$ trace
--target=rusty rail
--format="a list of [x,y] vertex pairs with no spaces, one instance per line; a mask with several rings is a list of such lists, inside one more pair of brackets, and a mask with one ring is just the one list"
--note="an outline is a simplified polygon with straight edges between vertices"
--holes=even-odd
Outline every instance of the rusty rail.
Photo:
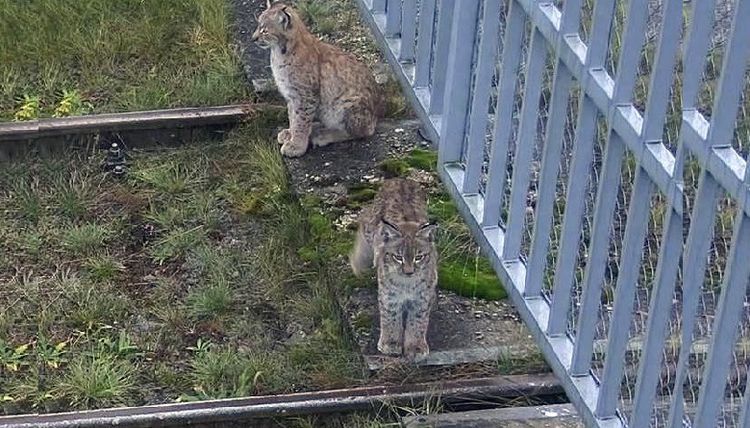
[[446,381],[394,386],[376,386],[336,390],[206,401],[96,410],[65,413],[24,415],[0,417],[0,428],[55,428],[116,426],[121,427],[153,427],[184,426],[263,418],[296,416],[308,414],[333,413],[372,409],[385,403],[396,405],[413,405],[438,396],[443,403],[452,404],[495,400],[502,398],[557,395],[562,393],[562,388],[552,374],[539,374],[490,377],[475,379]]

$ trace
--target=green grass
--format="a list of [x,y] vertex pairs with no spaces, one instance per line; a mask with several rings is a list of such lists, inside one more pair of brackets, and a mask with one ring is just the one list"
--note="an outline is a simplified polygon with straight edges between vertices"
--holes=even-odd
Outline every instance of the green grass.
[[197,105],[215,105],[241,101],[249,96],[237,55],[232,45],[229,3],[223,0],[150,1],[128,0],[114,2],[105,0],[85,0],[72,2],[61,0],[42,0],[31,2],[0,0],[0,89],[0,120],[26,120],[41,116],[59,116]]
[[244,352],[226,347],[210,346],[206,349],[197,351],[190,363],[190,378],[193,384],[194,395],[182,396],[187,400],[194,399],[223,398],[252,395],[265,392],[282,391],[288,386],[289,380],[295,378],[295,370],[285,358],[283,354],[269,354],[262,352]]
[[[0,412],[12,413],[141,404],[155,394],[164,401],[212,398],[357,385],[364,377],[356,348],[351,342],[336,297],[338,281],[329,261],[346,253],[351,235],[335,231],[329,218],[293,196],[278,147],[264,128],[272,123],[250,123],[231,133],[223,142],[198,142],[177,148],[129,152],[131,164],[127,180],[107,180],[100,168],[103,153],[73,152],[49,161],[32,153],[0,170],[0,204],[15,208],[0,211],[0,251],[6,255],[0,264],[0,306],[8,309],[0,312],[0,366],[13,365],[14,371],[0,368],[0,387],[4,400]],[[298,256],[300,247],[315,255],[307,262]],[[200,352],[194,349],[198,341],[215,344]],[[255,210],[246,210],[246,200],[256,200]],[[96,375],[84,380],[83,372],[91,371]]]
[[132,395],[137,386],[136,382],[135,369],[131,363],[124,360],[118,360],[110,355],[95,354],[89,357],[84,356],[70,363],[67,374],[57,387],[55,392],[73,408],[107,407],[129,404]]
[[102,248],[109,237],[113,234],[106,226],[93,223],[87,223],[82,225],[73,227],[63,232],[60,240],[63,248],[72,254],[80,256],[92,254]]

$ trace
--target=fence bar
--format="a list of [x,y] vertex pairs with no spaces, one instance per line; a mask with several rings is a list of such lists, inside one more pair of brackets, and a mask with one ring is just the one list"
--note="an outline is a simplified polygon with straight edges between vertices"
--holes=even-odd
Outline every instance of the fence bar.
[[442,113],[446,82],[446,77],[451,36],[451,28],[456,0],[441,0],[438,10],[438,15],[435,59],[432,68],[432,81],[430,87],[430,99],[429,114],[438,114]]
[[514,161],[513,174],[508,221],[508,225],[502,257],[507,261],[519,259],[523,235],[525,232],[525,221],[529,187],[531,162],[536,144],[539,110],[539,103],[543,82],[543,76],[547,54],[547,45],[545,39],[536,29],[532,27],[532,35],[527,62],[527,70],[525,79],[522,109]]
[[748,282],[750,274],[750,248],[744,244],[750,241],[750,220],[744,212],[740,210],[736,219],[730,252],[726,270],[716,317],[712,329],[713,333],[711,338],[710,353],[703,373],[698,404],[693,426],[697,428],[714,428],[724,396],[726,381],[733,352]]
[[503,45],[503,51],[495,115],[495,123],[494,127],[482,224],[485,227],[497,227],[500,220],[500,214],[506,181],[506,172],[508,144],[512,129],[512,117],[518,69],[520,65],[525,18],[522,8],[514,1],[510,1]]
[[386,11],[386,22],[385,33],[386,37],[396,37],[400,35],[401,31],[402,7],[402,0],[387,0]]
[[386,1],[388,0],[372,0],[372,11],[375,13],[382,13],[386,11]]
[[419,29],[417,34],[415,74],[414,87],[428,87],[430,80],[431,61],[432,59],[433,31],[434,25],[436,0],[421,0],[419,12]]
[[682,22],[681,18],[682,0],[664,0],[662,16],[662,29],[658,46],[656,51],[654,64],[651,71],[652,75],[648,92],[648,99],[645,111],[643,130],[641,135],[642,141],[654,141],[662,139],[666,117],[666,113],[669,102],[675,67],[678,56],[679,41]]
[[630,103],[637,78],[637,73],[640,62],[640,57],[643,44],[645,37],[649,6],[647,0],[631,0],[629,3],[629,8],[627,16],[627,22],[622,42],[622,46],[617,68],[613,99],[614,104]]
[[587,50],[585,68],[589,70],[598,68],[602,68],[606,59],[609,42],[609,33],[615,12],[616,0],[597,0],[594,4],[592,29]]
[[485,0],[482,21],[482,31],[479,46],[475,81],[468,132],[468,146],[466,164],[466,173],[462,192],[469,194],[475,194],[479,192],[479,183],[484,157],[489,104],[492,82],[496,64],[499,33],[499,26],[500,2],[493,0]]
[[654,291],[649,308],[645,343],[643,348],[635,390],[634,408],[629,421],[631,426],[647,426],[650,418],[657,386],[660,378],[664,345],[667,333],[666,328],[671,315],[671,308],[674,289],[678,273],[682,244],[683,216],[670,206],[666,214],[665,225],[657,268]]
[[667,426],[671,428],[681,428],[683,415],[683,396],[684,382],[690,366],[690,351],[695,323],[695,316],[700,298],[707,260],[706,255],[712,242],[717,199],[719,195],[719,186],[715,179],[704,169],[699,179],[698,189],[696,195],[683,257],[682,272],[682,290],[683,298],[681,344],[674,387],[672,395],[674,398],[671,404]]
[[448,63],[446,95],[450,102],[447,106],[442,122],[441,137],[438,156],[440,164],[461,161],[470,98],[472,62],[477,29],[477,21],[480,0],[463,0],[460,8],[456,9],[453,18],[452,32],[450,44],[450,54]]
[[697,101],[708,52],[711,41],[711,36],[713,28],[712,23],[714,16],[715,0],[692,1],[691,20],[692,24],[687,32],[684,51],[682,58],[683,67],[682,84],[682,108],[693,108]]
[[413,63],[415,59],[415,42],[417,26],[417,2],[406,0],[403,5],[403,8],[401,22],[401,42],[399,54],[399,58],[402,62],[409,63]]
[[597,316],[605,270],[609,251],[609,231],[616,205],[618,191],[620,184],[621,168],[624,152],[624,144],[618,134],[610,132],[606,148],[596,201],[592,230],[584,279],[584,283],[571,368],[571,376],[582,375],[587,373],[590,367]]
[[566,202],[560,243],[555,271],[552,301],[547,328],[547,333],[552,336],[562,335],[566,332],[571,300],[571,291],[574,283],[576,264],[584,217],[586,199],[589,187],[593,190],[593,183],[589,183],[588,177],[593,159],[598,115],[596,106],[588,96],[582,94],[579,110],[570,169],[567,185]]
[[[580,17],[582,5],[582,0],[566,0],[562,6],[560,30],[560,35],[564,36],[570,34],[578,32],[580,23]],[[562,37],[558,40],[558,45],[564,41]]]
[[620,260],[620,265],[629,267],[618,271],[614,301],[614,310],[611,318],[607,340],[606,356],[600,392],[595,414],[602,418],[614,417],[621,386],[621,382],[625,361],[625,356],[633,314],[633,302],[639,277],[643,246],[648,226],[650,201],[653,190],[652,184],[648,176],[642,168],[637,166],[623,240],[622,253]]
[[745,74],[750,58],[750,1],[738,1],[736,7],[731,32],[724,58],[716,96],[712,110],[711,121],[708,138],[712,147],[721,147],[730,145],[733,137],[734,125],[740,105],[740,99],[745,82]]
[[548,118],[537,193],[534,228],[528,263],[525,294],[532,297],[541,293],[547,262],[550,232],[554,216],[554,211],[558,174],[564,137],[564,130],[566,123],[572,80],[572,76],[567,68],[558,59],[553,78],[553,85]]

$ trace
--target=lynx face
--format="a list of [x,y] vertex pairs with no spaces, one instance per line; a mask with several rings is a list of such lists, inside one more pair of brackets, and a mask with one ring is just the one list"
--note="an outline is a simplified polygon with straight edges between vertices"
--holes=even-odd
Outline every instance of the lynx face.
[[384,259],[383,260],[385,271],[408,277],[420,272],[429,265],[434,239],[434,233],[436,226],[432,224],[420,224],[411,222],[401,224],[397,227],[384,221],[382,225]]
[[258,17],[258,26],[252,37],[252,41],[256,43],[263,49],[269,49],[275,47],[279,47],[284,51],[287,40],[290,38],[290,33],[297,17],[293,9],[282,3],[271,4],[269,1],[268,8]]

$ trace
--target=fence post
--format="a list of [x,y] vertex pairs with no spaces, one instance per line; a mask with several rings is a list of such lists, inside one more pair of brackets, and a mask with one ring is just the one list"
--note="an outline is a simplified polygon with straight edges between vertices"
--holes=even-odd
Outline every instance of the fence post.
[[397,37],[401,34],[402,6],[402,0],[387,0],[386,11],[386,30],[385,35],[388,37]]
[[443,112],[443,101],[445,96],[448,59],[450,51],[451,31],[452,23],[454,19],[453,14],[456,4],[456,0],[441,0],[438,11],[437,34],[435,43],[434,62],[432,66],[432,80],[430,84],[430,95],[429,114],[439,114]]
[[435,12],[436,0],[421,0],[419,14],[419,29],[417,35],[417,39],[415,73],[414,87],[428,87],[430,78],[431,63],[433,51],[432,47],[433,43]]
[[372,5],[371,9],[373,13],[382,13],[386,11],[386,0],[372,0]]
[[456,8],[453,18],[447,73],[447,83],[445,93],[448,104],[442,119],[439,149],[439,165],[460,160],[464,141],[470,96],[472,63],[479,7],[479,0],[462,0],[461,7]]

